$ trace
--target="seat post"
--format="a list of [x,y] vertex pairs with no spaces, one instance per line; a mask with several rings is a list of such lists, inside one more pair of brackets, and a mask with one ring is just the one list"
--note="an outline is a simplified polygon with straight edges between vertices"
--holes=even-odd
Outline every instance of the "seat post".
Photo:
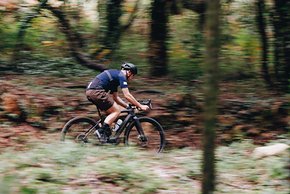
[[98,113],[99,116],[101,120],[102,123],[104,119],[104,116],[102,115],[100,110],[98,106],[96,104],[96,106]]

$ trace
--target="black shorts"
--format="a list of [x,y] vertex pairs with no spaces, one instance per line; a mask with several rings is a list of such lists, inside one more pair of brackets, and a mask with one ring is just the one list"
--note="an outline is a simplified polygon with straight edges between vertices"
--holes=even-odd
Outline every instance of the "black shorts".
[[105,111],[112,107],[114,103],[113,97],[103,89],[97,90],[90,89],[86,91],[86,95],[89,101],[90,101],[97,106],[100,110]]

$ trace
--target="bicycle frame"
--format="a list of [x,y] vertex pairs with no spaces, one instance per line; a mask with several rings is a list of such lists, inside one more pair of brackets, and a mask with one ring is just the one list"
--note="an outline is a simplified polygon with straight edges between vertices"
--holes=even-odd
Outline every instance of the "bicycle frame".
[[[111,138],[111,139],[118,139],[125,129],[125,134],[127,133],[127,129],[128,131],[134,123],[140,136],[142,141],[146,141],[147,139],[144,134],[142,127],[139,121],[139,119],[136,115],[134,111],[136,109],[131,107],[132,108],[126,109],[121,111],[121,114],[124,113],[128,114],[125,117],[125,118],[119,128],[116,132]],[[99,125],[99,124],[103,122],[105,118],[101,113],[100,109],[97,106],[99,116],[100,118],[97,122],[97,124],[92,127],[86,132],[85,131],[85,136],[86,136],[92,132],[94,129],[100,139],[100,134],[97,129]],[[120,116],[119,117],[120,119]]]
[[137,130],[140,136],[140,137],[144,137],[144,133],[141,125],[139,121],[139,119],[136,115],[134,111],[134,109],[129,109],[121,111],[121,113],[127,113],[127,115],[123,121],[119,129],[118,129],[113,137],[114,138],[116,139],[120,137],[120,136],[123,132],[125,129],[125,134],[127,133],[127,129],[128,131],[131,127],[131,126],[135,124]]

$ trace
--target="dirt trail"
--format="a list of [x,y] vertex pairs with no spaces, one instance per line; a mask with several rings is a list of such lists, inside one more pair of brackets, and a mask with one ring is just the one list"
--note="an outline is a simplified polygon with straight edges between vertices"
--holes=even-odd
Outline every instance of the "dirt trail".
[[[52,135],[57,137],[60,130],[67,120],[78,115],[87,115],[92,117],[96,116],[95,107],[86,100],[84,93],[84,88],[86,83],[87,77],[81,78],[64,78],[29,76],[7,75],[0,78],[0,105],[0,149],[7,147],[14,147],[17,149],[24,149],[26,143],[32,142],[36,139],[47,139],[47,137]],[[246,137],[254,139],[256,143],[262,144],[281,135],[285,134],[290,121],[289,110],[289,99],[285,96],[276,95],[273,91],[268,91],[261,87],[257,81],[253,80],[247,80],[243,82],[225,82],[220,84],[220,99],[218,120],[219,124],[217,131],[217,143],[229,143],[240,138]],[[148,115],[158,120],[162,125],[166,133],[167,145],[168,149],[173,148],[192,147],[201,148],[203,126],[202,113],[203,102],[202,89],[200,83],[187,86],[187,90],[182,89],[181,85],[187,85],[183,83],[164,84],[170,82],[167,77],[157,80],[142,78],[132,84],[131,92],[139,99],[153,99],[153,109]],[[4,97],[11,95],[13,100],[6,103]],[[17,90],[14,89],[17,84]],[[21,114],[16,118],[17,114]]]

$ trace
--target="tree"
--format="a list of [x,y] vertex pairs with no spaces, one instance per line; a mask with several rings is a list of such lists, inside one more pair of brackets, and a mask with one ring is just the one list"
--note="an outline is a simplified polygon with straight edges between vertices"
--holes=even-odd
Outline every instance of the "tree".
[[[26,15],[24,17],[21,23],[18,34],[17,39],[18,39],[13,58],[13,64],[17,64],[19,58],[19,52],[22,48],[23,42],[27,28],[29,28],[34,18],[36,18],[40,16],[43,9],[49,10],[52,14],[52,15],[56,17],[58,21],[60,31],[63,32],[66,37],[68,43],[69,49],[70,54],[76,61],[82,65],[92,69],[102,71],[106,69],[106,66],[97,61],[92,58],[99,58],[95,56],[93,57],[85,54],[83,43],[85,42],[80,34],[76,28],[72,27],[69,19],[64,11],[61,7],[55,7],[48,4],[48,0],[40,0],[39,5]],[[119,21],[122,14],[121,7],[122,0],[111,0],[107,1],[106,8],[106,32],[104,40],[102,43],[104,46],[97,52],[100,53],[105,49],[110,50],[109,55],[117,48],[121,36],[130,26],[133,22],[136,17],[136,13],[138,8],[139,0],[136,1],[134,9],[127,21],[123,26]]]
[[269,49],[268,38],[266,33],[266,29],[267,25],[266,20],[264,15],[265,13],[265,1],[263,0],[257,0],[256,5],[256,10],[257,8],[256,15],[256,19],[259,35],[260,33],[260,37],[262,48],[262,58],[261,56],[262,67],[261,69],[262,75],[265,81],[268,86],[272,86],[271,78],[269,74],[268,61],[268,55]]
[[100,41],[101,47],[94,54],[94,58],[98,58],[98,59],[103,57],[107,58],[111,58],[114,53],[117,48],[118,50],[120,40],[122,36],[129,28],[132,24],[137,16],[138,7],[139,7],[140,0],[135,0],[135,5],[127,21],[123,24],[121,20],[122,15],[124,15],[124,11],[122,11],[124,1],[122,0],[109,0],[105,2],[104,8],[102,8],[103,6],[98,5],[101,7],[99,13],[105,15],[104,22],[104,26],[102,30],[104,35],[102,36]]
[[168,40],[168,29],[169,13],[176,14],[181,13],[181,8],[185,8],[193,11],[198,13],[200,17],[199,18],[199,22],[198,29],[202,29],[204,24],[205,0],[189,1],[191,0],[172,0],[168,1],[164,0],[153,0],[151,6],[151,27],[149,45],[149,62],[151,67],[150,70],[150,75],[155,76],[162,76],[167,75],[168,71],[168,56],[167,52],[168,48],[167,44]]
[[290,55],[289,57],[290,49],[290,27],[289,29],[290,23],[290,1],[280,0],[275,0],[274,3],[273,16],[274,38],[274,52],[275,58],[274,62],[275,66],[275,77],[279,84],[279,87],[278,87],[281,91],[286,92],[290,90],[289,84],[290,76]]
[[97,55],[101,54],[101,56],[103,51],[109,53],[105,56],[109,58],[110,58],[118,46],[121,35],[121,27],[120,18],[122,15],[122,0],[109,0],[107,2],[106,0],[106,6],[104,14],[106,15],[104,23],[105,22],[104,27],[105,25],[104,32],[104,37],[102,37],[101,43],[102,45],[100,49],[98,49],[96,53],[95,52],[96,58],[101,58]]
[[155,76],[163,76],[167,74],[168,72],[168,66],[167,49],[168,27],[168,4],[167,0],[153,0],[151,7],[151,27],[149,45],[149,62],[151,66],[150,71],[150,75]]
[[207,3],[206,17],[205,34],[206,45],[205,68],[205,74],[206,78],[205,85],[205,91],[204,120],[203,149],[203,165],[202,169],[203,173],[202,190],[202,194],[209,194],[214,192],[215,186],[215,134],[216,120],[217,110],[218,88],[218,67],[219,41],[219,18],[220,4],[219,0],[208,0]]

